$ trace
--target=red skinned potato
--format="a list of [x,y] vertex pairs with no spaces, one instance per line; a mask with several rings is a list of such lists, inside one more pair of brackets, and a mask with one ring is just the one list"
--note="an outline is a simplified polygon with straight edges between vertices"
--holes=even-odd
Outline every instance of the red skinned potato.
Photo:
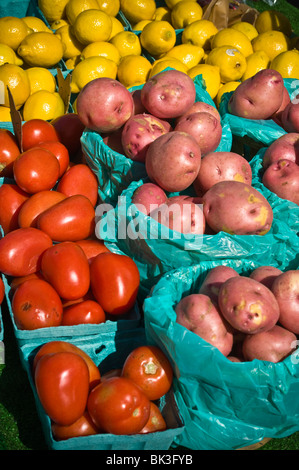
[[175,131],[171,131],[155,139],[149,146],[147,151],[145,164],[147,173],[151,181],[157,184],[166,191],[173,192],[182,191],[190,186],[195,179],[199,171],[201,163],[201,153],[200,148],[194,137],[184,132]]
[[299,132],[299,93],[293,100],[288,103],[281,115],[281,120],[282,126],[286,131],[292,133],[296,132],[295,133]]
[[261,193],[251,186],[241,182],[233,181],[223,181],[213,185],[203,196],[203,210],[207,224],[217,233],[221,231],[238,235],[252,234],[259,235],[263,235],[269,231],[271,227],[273,219],[273,212],[271,206],[267,200]]
[[221,181],[227,180],[238,181],[251,185],[252,179],[252,172],[250,164],[245,158],[238,154],[233,152],[211,152],[203,156],[201,163],[201,167],[197,176],[193,184],[195,191],[198,196],[203,196],[203,194],[215,184]]
[[277,195],[281,198],[288,200],[295,203],[295,204],[299,205],[299,167],[296,163],[286,159],[282,159],[273,163],[268,167],[264,173],[262,180],[264,186]]
[[213,346],[215,346],[220,352],[226,356],[231,352],[233,341],[233,336],[221,313],[209,297],[203,294],[191,294],[182,298],[175,307],[176,315],[176,322],[199,336]]
[[271,289],[278,303],[280,311],[279,323],[284,327],[296,334],[299,333],[299,270],[288,270],[277,276],[272,285]]
[[250,361],[256,359],[276,363],[282,361],[296,349],[297,345],[297,338],[295,334],[284,328],[278,325],[274,325],[272,329],[253,335],[247,335],[243,341],[242,352],[246,361]]
[[282,126],[282,120],[281,122],[283,112],[290,102],[290,97],[287,89],[284,85],[283,90],[283,97],[282,102],[279,108],[278,109],[271,117],[278,125]]
[[263,159],[263,168],[266,169],[270,164],[282,159],[286,159],[294,162],[299,165],[299,133],[287,133],[275,140],[267,149],[264,154]]
[[196,94],[195,86],[193,81],[186,73],[176,70],[166,70],[153,76],[143,85],[141,93],[141,102],[150,114],[163,119],[175,118],[180,116],[189,109],[195,100]]
[[206,112],[211,114],[220,121],[221,121],[221,117],[219,111],[214,106],[202,101],[195,101],[191,106],[183,115],[177,118],[176,123],[177,123],[183,118],[190,114],[192,114],[196,112]]
[[132,199],[132,203],[138,207],[138,210],[148,215],[151,211],[158,206],[166,202],[167,200],[167,196],[163,189],[157,185],[153,183],[144,183],[143,185],[137,188],[133,194]]
[[228,279],[232,277],[239,276],[239,272],[228,266],[222,265],[220,266],[216,266],[209,271],[204,280],[198,292],[206,295],[210,297],[212,301],[217,304],[218,300],[219,289],[223,283]]
[[114,151],[115,151],[121,154],[124,154],[124,151],[121,140],[122,135],[123,125],[122,127],[114,131],[107,133],[101,133],[101,136],[105,145],[106,145]]
[[271,69],[263,69],[241,83],[234,91],[228,103],[228,110],[231,114],[248,119],[270,119],[273,114],[280,108],[283,98],[283,92],[284,84],[283,79],[280,73]]
[[278,303],[273,293],[264,285],[255,280],[245,276],[233,277],[225,281],[220,288],[218,298],[218,305],[224,317],[230,324],[235,329],[247,334],[254,334],[271,329],[278,321],[280,312]]
[[139,89],[132,90],[131,93],[133,98],[134,104],[134,114],[148,113],[146,109],[142,103],[141,98],[141,89],[143,88],[137,88]]
[[273,266],[259,266],[250,273],[249,277],[259,282],[260,282],[270,289],[275,278],[283,272],[279,269]]

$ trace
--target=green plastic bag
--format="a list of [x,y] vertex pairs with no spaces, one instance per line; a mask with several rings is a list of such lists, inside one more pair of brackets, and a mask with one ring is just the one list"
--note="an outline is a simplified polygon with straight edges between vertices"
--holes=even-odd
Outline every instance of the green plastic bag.
[[247,259],[237,261],[212,261],[178,269],[164,275],[155,286],[143,305],[146,335],[148,340],[165,349],[174,366],[177,402],[185,425],[185,431],[175,438],[174,444],[197,450],[233,450],[256,443],[265,438],[279,438],[288,436],[299,430],[299,368],[297,351],[280,363],[274,363],[258,360],[246,362],[231,362],[215,347],[208,343],[193,332],[176,323],[175,306],[181,298],[197,291],[210,269],[220,264],[232,267],[242,275],[247,275],[259,265]]

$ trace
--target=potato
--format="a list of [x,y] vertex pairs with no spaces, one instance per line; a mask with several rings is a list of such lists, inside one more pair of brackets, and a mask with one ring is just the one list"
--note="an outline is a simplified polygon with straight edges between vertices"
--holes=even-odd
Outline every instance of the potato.
[[271,227],[273,219],[273,212],[271,206],[263,195],[253,187],[245,183],[234,181],[223,181],[213,185],[203,196],[203,208],[206,221],[209,226],[217,233],[222,231],[237,235],[252,234],[263,235],[269,231]]
[[260,282],[270,289],[272,285],[275,278],[283,272],[279,269],[273,266],[259,266],[250,273],[249,277],[259,282]]
[[147,111],[143,104],[142,105],[141,96],[141,89],[143,88],[139,88],[137,89],[131,91],[131,92],[134,104],[134,114],[136,114],[147,113]]
[[231,352],[233,341],[233,336],[228,327],[221,313],[208,296],[201,294],[191,294],[182,298],[175,307],[176,315],[176,322],[199,336],[213,346],[219,349],[220,352],[226,356]]
[[278,303],[273,293],[264,285],[247,276],[237,276],[226,280],[220,287],[218,298],[218,305],[224,317],[231,325],[235,329],[247,334],[255,334],[262,331],[266,331],[273,327],[278,321],[280,311]]
[[280,108],[283,98],[283,92],[284,84],[283,79],[280,73],[271,69],[263,69],[241,83],[234,91],[228,103],[228,109],[231,114],[250,119],[270,119],[273,114]]
[[193,184],[195,191],[198,196],[203,196],[207,190],[211,188],[215,184],[221,181],[229,180],[236,181],[240,181],[251,185],[252,179],[252,171],[249,162],[242,156],[234,152],[211,152],[203,156],[201,163],[201,167],[197,176]]
[[220,288],[224,281],[230,278],[235,276],[239,276],[239,273],[234,269],[228,266],[220,265],[221,266],[216,266],[209,271],[204,280],[198,292],[205,295],[209,296],[214,303],[218,303],[218,296]]
[[134,192],[132,198],[132,203],[136,205],[140,211],[148,215],[155,207],[161,205],[167,201],[167,196],[163,189],[157,185],[153,183],[145,183],[138,187]]
[[242,350],[245,360],[250,361],[256,359],[276,363],[282,361],[296,349],[297,343],[297,338],[295,334],[284,328],[278,325],[274,325],[270,330],[265,331],[252,335],[247,335],[243,341]]
[[124,150],[122,145],[121,138],[122,134],[123,126],[122,127],[112,132],[108,133],[101,133],[101,137],[102,137],[104,143],[111,149],[123,155],[124,154]]
[[299,93],[293,100],[288,103],[281,115],[281,119],[282,127],[288,132],[295,133],[299,132]]
[[283,90],[283,97],[282,102],[279,108],[278,109],[271,117],[276,123],[282,127],[282,115],[285,109],[290,102],[290,96],[286,87],[284,85]]
[[283,135],[277,139],[272,143],[270,145],[265,152],[263,158],[263,168],[266,169],[270,164],[282,159],[286,159],[294,162],[299,166],[299,133],[288,133]]
[[280,311],[279,323],[284,327],[296,334],[299,334],[299,270],[288,270],[277,276],[272,285],[271,290],[278,303]]
[[288,200],[295,203],[295,204],[299,205],[299,167],[296,163],[286,159],[281,159],[271,164],[266,170],[262,178],[262,181],[265,187],[280,197],[280,198]]
[[195,101],[191,106],[184,114],[176,119],[176,123],[177,123],[183,118],[195,112],[206,112],[211,114],[217,119],[221,122],[221,117],[219,111],[214,106],[202,101]]

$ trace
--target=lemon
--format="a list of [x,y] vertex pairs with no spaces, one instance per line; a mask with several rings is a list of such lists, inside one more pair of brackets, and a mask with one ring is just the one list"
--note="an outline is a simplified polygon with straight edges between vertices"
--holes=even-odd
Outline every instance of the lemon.
[[218,29],[211,20],[202,19],[194,22],[185,27],[182,33],[182,43],[187,44],[189,43],[195,45],[199,46],[207,50],[211,49],[211,40],[218,31]]
[[197,65],[202,59],[204,55],[204,51],[202,47],[190,44],[180,44],[175,46],[169,51],[166,54],[167,57],[173,57],[178,59],[182,61],[186,65],[188,69],[193,67]]
[[99,10],[91,9],[82,12],[78,15],[73,25],[73,31],[77,39],[81,44],[86,45],[96,41],[104,41],[109,40],[111,34],[112,28],[112,24],[111,17],[106,13]]
[[40,90],[46,90],[52,93],[56,91],[56,82],[55,78],[49,70],[45,68],[41,67],[31,67],[27,69],[27,75],[29,80],[30,86],[30,95]]
[[283,32],[286,36],[290,36],[292,32],[292,29],[290,21],[288,17],[282,13],[275,10],[265,10],[259,14],[256,20],[255,25],[256,28],[259,33],[263,33],[267,31],[274,30]]
[[117,78],[124,86],[128,88],[134,85],[137,85],[145,83],[149,77],[152,65],[148,59],[143,56],[127,55],[122,58],[118,66]]
[[156,8],[156,2],[153,0],[120,0],[120,6],[121,10],[127,19],[131,24],[135,24],[142,20],[151,19],[153,18]]
[[269,68],[270,62],[269,58],[265,52],[261,50],[261,51],[254,52],[246,58],[247,65],[246,70],[244,74],[241,79],[243,81],[253,76],[258,72],[261,70]]
[[26,121],[33,119],[51,120],[64,114],[64,103],[58,92],[52,93],[48,91],[44,90],[40,90],[30,95],[26,101],[23,108],[23,120]]
[[251,54],[252,54],[253,50],[251,43],[247,36],[243,33],[239,31],[235,30],[231,28],[224,28],[216,33],[212,39],[211,44],[212,49],[217,47],[226,46],[230,46],[237,49],[246,57]]
[[176,42],[176,34],[175,30],[169,22],[162,20],[158,21],[153,21],[144,27],[144,28],[140,34],[140,41],[143,48],[150,54],[154,57],[158,57],[162,54],[164,54],[171,50],[174,46]]
[[30,66],[38,66],[48,68],[52,68],[62,59],[64,51],[62,41],[55,34],[44,32],[35,32],[28,35],[21,43],[17,51],[19,56]]
[[30,85],[26,70],[17,65],[11,64],[4,64],[0,66],[0,83],[3,82],[4,94],[4,103],[2,99],[1,105],[2,103],[9,108],[9,100],[7,88],[8,86],[13,97],[15,105],[19,109],[24,103],[30,95]]
[[292,78],[299,79],[299,51],[295,49],[283,52],[278,55],[272,60],[270,64],[270,68],[276,70],[281,74],[283,78]]
[[202,19],[203,12],[202,7],[197,3],[191,0],[182,0],[175,5],[172,9],[171,14],[171,23],[175,29],[182,29],[191,24],[195,21]]
[[69,0],[66,5],[65,11],[65,15],[69,23],[72,24],[74,23],[78,15],[82,12],[91,9],[99,9],[98,5],[97,0]]
[[0,105],[0,121],[3,122],[11,122],[11,119],[10,108],[6,107],[7,106]]
[[88,45],[82,50],[81,57],[80,55],[82,61],[83,60],[89,57],[96,56],[102,56],[107,58],[113,61],[117,64],[119,64],[121,56],[116,46],[111,43],[107,41],[98,41],[100,42],[95,42]]
[[66,64],[67,69],[74,69],[74,67],[81,61],[81,57],[82,56],[78,55],[73,57],[69,59],[68,58],[65,62],[65,66]]
[[101,11],[103,11],[109,15],[115,17],[118,13],[120,9],[120,0],[97,0],[98,6]]
[[141,46],[139,36],[130,31],[125,31],[125,30],[118,33],[110,39],[109,43],[110,42],[117,48],[119,52],[121,57],[128,55],[141,55]]
[[76,56],[80,54],[84,48],[83,44],[79,41],[75,35],[72,30],[72,25],[63,25],[59,29],[55,31],[55,35],[61,40],[64,50],[63,55],[63,59],[66,60]]
[[77,64],[73,70],[72,74],[71,89],[71,93],[79,93],[82,88],[89,82],[94,79],[101,77],[107,77],[111,78],[116,79],[117,73],[117,64],[113,61],[105,57],[97,56],[93,56],[85,59]]
[[37,17],[31,16],[27,16],[22,18],[25,23],[26,23],[27,27],[31,29],[35,32],[42,31],[50,32],[53,33],[53,32],[46,24],[43,20]]
[[38,0],[38,6],[43,13],[45,17],[48,21],[50,23],[57,20],[61,19],[64,16],[66,4],[68,3],[68,0]]
[[230,81],[226,83],[221,85],[219,88],[218,92],[215,99],[214,100],[215,103],[217,108],[219,109],[220,104],[222,96],[226,93],[229,93],[233,91],[239,86],[241,82],[237,81]]
[[166,6],[161,6],[156,8],[153,18],[153,20],[162,20],[166,21],[171,22],[171,9]]
[[203,64],[199,64],[194,67],[188,70],[188,75],[193,79],[198,75],[202,75],[206,86],[206,90],[213,100],[216,96],[218,91],[221,83],[220,72],[219,67],[214,65]]
[[153,20],[142,20],[140,21],[133,26],[132,29],[134,31],[139,31],[143,30],[143,29],[146,25],[152,21]]
[[234,30],[240,31],[247,36],[250,41],[251,41],[259,34],[256,28],[251,23],[244,21],[239,21],[231,25],[231,28],[236,29]]
[[69,25],[69,22],[65,19],[61,19],[59,20],[55,20],[55,21],[51,23],[51,26],[50,24],[52,30],[56,31],[57,30],[61,27],[67,25]]
[[109,40],[113,37],[120,32],[124,31],[124,26],[118,18],[111,16],[112,26],[112,30],[110,35]]
[[271,30],[260,34],[255,38],[252,41],[253,50],[254,52],[262,50],[267,54],[270,60],[272,60],[280,53],[288,50],[290,46],[289,40],[287,36],[283,33],[279,31]]
[[[168,8],[173,9],[174,6],[182,0],[165,0],[165,2]],[[194,0],[195,2],[198,0]]]
[[187,74],[189,68],[178,59],[174,58],[164,57],[162,58],[157,60],[152,64],[152,68],[150,73],[149,78],[156,74],[161,72],[167,68],[169,67],[176,70],[183,72]]
[[0,44],[0,65],[2,65],[6,63],[13,64],[21,66],[24,62],[17,56],[15,52],[12,48],[5,44]]
[[0,43],[5,44],[12,48],[16,52],[20,44],[27,35],[28,35],[29,31],[27,26],[23,19],[11,16],[8,16],[0,18]]
[[238,49],[228,46],[221,46],[213,49],[211,51],[207,56],[206,63],[210,65],[215,65],[219,67],[220,72],[221,82],[225,83],[233,80],[234,81],[240,80],[245,72],[247,66],[245,57]]

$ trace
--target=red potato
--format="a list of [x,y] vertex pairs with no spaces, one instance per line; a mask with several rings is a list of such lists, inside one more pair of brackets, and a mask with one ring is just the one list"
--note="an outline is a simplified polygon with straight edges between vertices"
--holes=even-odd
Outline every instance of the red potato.
[[107,77],[101,77],[91,81],[84,86],[77,97],[77,113],[82,123],[87,127],[97,132],[111,132],[120,128],[130,118],[134,111],[134,104],[132,96],[128,89],[118,81]]
[[274,295],[279,306],[280,312],[279,323],[284,327],[296,334],[299,333],[299,270],[288,270],[279,275],[273,282],[271,290]]
[[288,200],[295,203],[295,204],[299,205],[299,167],[296,163],[286,159],[282,159],[278,161],[273,163],[268,167],[264,173],[262,180],[264,186],[277,195],[281,198]]
[[283,92],[284,84],[283,79],[280,73],[271,69],[263,69],[251,77],[243,81],[234,91],[228,103],[228,109],[231,114],[250,119],[270,119],[273,114],[280,108],[283,98]]
[[278,109],[271,117],[275,122],[281,126],[282,126],[282,120],[281,122],[282,116],[282,115],[285,109],[290,102],[290,97],[287,89],[284,85],[283,90],[283,97],[282,102],[279,108]]
[[295,351],[297,344],[297,338],[295,334],[288,330],[278,325],[274,325],[270,330],[265,331],[252,335],[247,335],[243,341],[242,350],[245,360],[250,361],[256,359],[276,363],[283,360]]
[[153,183],[146,183],[141,186],[137,188],[133,194],[132,199],[132,203],[138,207],[138,210],[148,215],[151,211],[158,206],[166,202],[167,200],[167,196],[163,189],[157,185]]
[[147,151],[145,164],[147,173],[151,181],[157,184],[166,191],[173,192],[178,192],[188,188],[194,181],[199,171],[201,163],[201,153],[200,148],[194,137],[184,132],[175,131],[171,131],[155,139],[149,146]]
[[220,288],[218,298],[218,305],[224,317],[230,324],[235,329],[247,334],[255,334],[262,331],[266,331],[273,327],[278,321],[280,311],[278,303],[273,293],[265,285],[246,276],[231,277],[223,283]]
[[184,114],[176,119],[176,123],[177,123],[183,118],[190,114],[192,114],[195,112],[206,112],[211,114],[217,119],[221,122],[221,117],[219,111],[213,106],[205,102],[201,101],[195,101],[191,106]]
[[166,70],[153,76],[143,85],[141,93],[141,99],[142,103],[150,114],[163,119],[176,118],[180,116],[189,109],[195,100],[196,94],[195,86],[193,81],[186,73],[176,70]]
[[220,352],[226,356],[231,352],[233,341],[233,336],[228,327],[221,313],[208,296],[201,294],[191,294],[182,298],[175,307],[176,315],[176,322],[199,336],[213,346],[215,346]]
[[281,115],[281,120],[282,126],[286,131],[292,133],[296,132],[295,133],[299,132],[299,93],[293,100],[288,103]]
[[299,133],[287,133],[275,140],[267,149],[264,154],[263,159],[263,168],[266,169],[270,164],[282,159],[286,159],[294,162],[299,166]]
[[133,90],[131,92],[133,98],[134,104],[134,114],[148,113],[147,112],[147,111],[143,104],[142,105],[141,96],[141,88]]
[[239,276],[239,273],[231,267],[223,265],[219,265],[221,266],[216,266],[209,271],[204,280],[198,292],[206,295],[210,297],[212,301],[217,304],[218,300],[218,296],[221,285],[228,279],[232,277]]
[[115,151],[121,154],[124,154],[124,151],[121,140],[122,135],[123,125],[122,127],[116,130],[109,133],[101,133],[101,136],[105,145],[106,145],[114,151]]
[[202,158],[200,170],[193,184],[195,191],[198,196],[203,196],[206,191],[215,184],[221,181],[227,180],[238,181],[251,185],[252,179],[252,172],[250,164],[245,158],[238,154],[233,152],[210,152]]
[[272,285],[275,278],[283,272],[279,269],[273,266],[259,266],[250,273],[249,277],[259,282],[260,282],[270,289]]
[[203,210],[207,224],[217,233],[221,231],[233,234],[240,235],[250,234],[263,235],[269,231],[272,225],[273,219],[273,211],[268,201],[261,193],[251,186],[241,182],[233,181],[223,181],[213,185],[203,196]]

